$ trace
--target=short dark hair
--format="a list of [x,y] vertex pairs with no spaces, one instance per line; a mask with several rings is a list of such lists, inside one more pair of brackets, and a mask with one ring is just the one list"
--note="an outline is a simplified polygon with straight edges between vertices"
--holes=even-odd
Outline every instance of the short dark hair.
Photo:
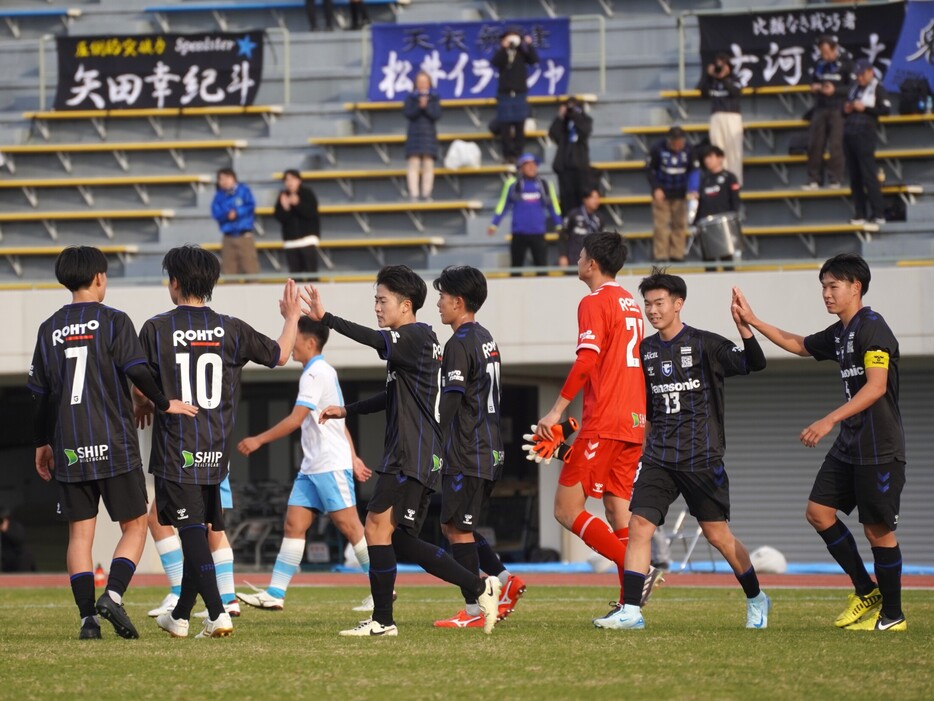
[[589,197],[595,192],[602,197],[602,193],[599,186],[591,183],[592,184],[585,185],[582,195],[582,199],[585,199]]
[[682,127],[678,126],[672,126],[667,133],[667,138],[671,140],[686,139],[686,133]]
[[717,52],[714,57],[715,61],[719,61],[728,65],[731,65],[731,55],[725,52]]
[[69,246],[58,255],[55,265],[55,272],[58,282],[72,292],[90,286],[98,272],[107,274],[108,264],[106,257],[98,248],[89,246]]
[[824,44],[828,45],[832,48],[836,48],[838,44],[836,37],[832,35],[827,34],[823,34],[817,37],[815,44],[819,47]]
[[238,180],[237,176],[234,170],[228,167],[224,167],[217,170],[216,177],[223,175],[228,175],[232,176],[236,180]]
[[168,274],[169,279],[177,282],[182,297],[190,299],[198,299],[206,302],[211,300],[212,293],[220,274],[220,263],[215,255],[196,245],[186,245],[174,248],[167,252],[162,262],[163,270]]
[[412,305],[413,313],[417,312],[424,304],[427,294],[427,286],[423,279],[415,273],[406,265],[389,265],[384,267],[377,273],[376,286],[383,285],[391,292],[404,300],[408,299]]
[[306,316],[301,316],[298,321],[298,333],[304,336],[310,336],[314,337],[317,343],[319,350],[323,350],[329,338],[330,328],[320,321],[316,321]]
[[615,277],[626,261],[628,254],[628,249],[623,240],[621,235],[612,231],[602,231],[589,234],[584,237],[582,245],[587,257],[596,262],[601,271],[605,274]]
[[286,169],[283,174],[283,180],[288,176],[292,176],[302,181],[301,172],[296,169]]
[[712,145],[705,149],[703,156],[705,158],[709,155],[715,155],[721,158],[725,156],[724,152],[719,146]]
[[871,278],[870,268],[864,259],[857,253],[843,253],[832,257],[826,261],[820,269],[819,277],[822,281],[824,274],[830,274],[834,279],[850,282],[860,281],[861,285],[861,295],[868,294]]
[[654,266],[649,276],[643,278],[639,285],[639,292],[644,297],[650,291],[661,289],[667,291],[672,297],[686,300],[687,294],[687,288],[685,280],[679,276],[667,273],[667,269]]
[[440,276],[433,281],[433,286],[435,290],[454,296],[462,298],[468,311],[475,314],[481,308],[487,297],[487,281],[482,272],[472,266],[446,266]]

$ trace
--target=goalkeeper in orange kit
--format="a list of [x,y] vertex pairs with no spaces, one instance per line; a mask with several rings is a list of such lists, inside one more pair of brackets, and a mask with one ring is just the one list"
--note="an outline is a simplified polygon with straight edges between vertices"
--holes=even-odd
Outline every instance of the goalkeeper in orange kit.
[[[630,294],[614,280],[626,261],[627,249],[617,233],[603,232],[586,235],[578,262],[578,276],[591,290],[579,304],[577,358],[552,409],[538,421],[532,441],[527,447],[530,459],[551,458],[566,436],[565,428],[560,426],[561,417],[575,396],[583,389],[583,415],[579,434],[573,450],[565,455],[555,499],[555,519],[597,552],[617,564],[621,592],[626,548],[628,540],[629,502],[643,444],[646,404],[645,385],[638,353],[643,334],[642,310]],[[602,498],[609,524],[584,509],[587,497]],[[647,594],[656,578],[647,579]],[[609,616],[620,605],[614,601]]]

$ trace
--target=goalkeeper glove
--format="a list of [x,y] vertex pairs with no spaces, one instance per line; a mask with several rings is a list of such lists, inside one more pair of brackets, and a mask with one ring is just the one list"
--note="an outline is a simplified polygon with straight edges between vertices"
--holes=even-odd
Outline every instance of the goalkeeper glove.
[[565,422],[552,426],[552,439],[544,439],[534,433],[537,428],[536,424],[531,427],[532,433],[523,435],[524,440],[523,449],[528,452],[526,459],[540,463],[544,460],[547,465],[555,456],[560,460],[567,460],[573,448],[564,441],[579,429],[579,422],[571,416]]

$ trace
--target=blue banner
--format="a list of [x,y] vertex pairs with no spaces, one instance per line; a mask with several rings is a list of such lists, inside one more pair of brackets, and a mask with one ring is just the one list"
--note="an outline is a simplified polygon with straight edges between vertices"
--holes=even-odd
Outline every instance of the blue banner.
[[930,86],[934,89],[934,1],[916,1],[909,2],[902,28],[890,66],[886,73],[884,84],[889,90],[897,92],[902,82],[909,78],[926,78]]
[[530,69],[528,79],[529,95],[558,95],[567,93],[570,74],[570,22],[568,18],[500,22],[466,22],[410,24],[377,24],[372,27],[372,44],[373,54],[368,98],[372,101],[391,101],[401,99],[412,90],[415,76],[420,70],[428,73],[441,99],[458,98],[495,97],[497,86],[497,70],[490,65],[490,59],[499,47],[503,32],[509,28],[531,37],[541,61]]

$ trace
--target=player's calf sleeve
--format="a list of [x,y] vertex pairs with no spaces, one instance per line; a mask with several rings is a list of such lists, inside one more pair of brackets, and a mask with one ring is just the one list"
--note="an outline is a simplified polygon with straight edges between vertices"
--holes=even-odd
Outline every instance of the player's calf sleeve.
[[126,558],[120,558],[112,559],[106,590],[109,595],[118,603],[122,603],[122,597],[128,587],[136,568],[136,564]]
[[[628,546],[629,536],[629,531],[628,527],[614,531],[614,535],[623,547],[623,559],[625,559],[625,551]],[[620,584],[620,600],[622,602],[624,594],[623,590],[624,582],[624,566],[621,564],[617,564],[619,584]]]
[[483,582],[477,574],[469,571],[459,564],[443,549],[420,540],[403,529],[398,528],[393,535],[393,546],[398,556],[402,559],[416,563],[432,575],[472,593],[479,595],[483,590]]
[[[457,543],[452,544],[452,555],[455,561],[467,570],[479,576],[480,568],[477,546],[475,542]],[[476,595],[471,591],[461,589],[465,601],[468,605],[477,603]]]
[[622,604],[640,606],[644,584],[646,579],[646,574],[626,570],[623,574],[623,591]]
[[181,543],[177,535],[173,534],[166,538],[155,542],[155,546],[159,555],[162,566],[168,579],[171,591],[176,596],[180,594],[183,571],[183,559]]
[[215,565],[215,572],[218,588],[223,604],[227,604],[236,601],[234,578],[234,560],[232,548],[219,548],[212,553],[212,558]]
[[70,584],[75,602],[77,606],[82,619],[87,617],[96,615],[95,604],[95,595],[94,576],[93,572],[81,572],[70,576]]
[[352,545],[353,551],[364,573],[369,572],[370,560],[368,552],[368,547],[365,538],[361,538],[360,541]]
[[[183,593],[185,593],[185,575],[196,580],[197,591],[201,596],[208,610],[209,616],[213,621],[225,610],[218,589],[214,561],[208,544],[206,527],[202,524],[196,524],[179,529],[186,569],[183,578]],[[190,617],[190,607],[188,613]]]
[[864,596],[871,592],[875,586],[867,571],[859,552],[855,539],[845,524],[838,519],[832,527],[818,533],[825,543],[827,548],[831,555],[851,579],[857,594]]
[[371,591],[374,603],[373,619],[382,625],[386,626],[394,624],[392,598],[397,569],[397,559],[395,550],[393,545],[372,545],[368,547],[370,565],[369,576]]
[[761,590],[757,576],[754,567],[750,566],[748,570],[741,574],[733,573],[742,587],[747,598],[752,599],[759,595]]
[[486,539],[481,535],[475,532],[475,540],[479,562],[479,569],[490,576],[498,576],[505,584],[505,579],[499,575],[505,572],[508,580],[508,573],[502,562]]
[[305,538],[283,538],[274,566],[270,583],[267,593],[276,598],[284,598],[291,579],[299,569],[304,554],[305,544]]
[[583,540],[587,545],[600,554],[616,563],[620,567],[624,565],[625,555],[625,548],[613,532],[607,523],[586,511],[582,511],[575,520],[572,527],[572,532]]
[[882,596],[882,613],[890,620],[902,617],[901,592],[902,557],[899,544],[891,548],[879,547],[871,547],[874,559],[874,567],[879,589]]

